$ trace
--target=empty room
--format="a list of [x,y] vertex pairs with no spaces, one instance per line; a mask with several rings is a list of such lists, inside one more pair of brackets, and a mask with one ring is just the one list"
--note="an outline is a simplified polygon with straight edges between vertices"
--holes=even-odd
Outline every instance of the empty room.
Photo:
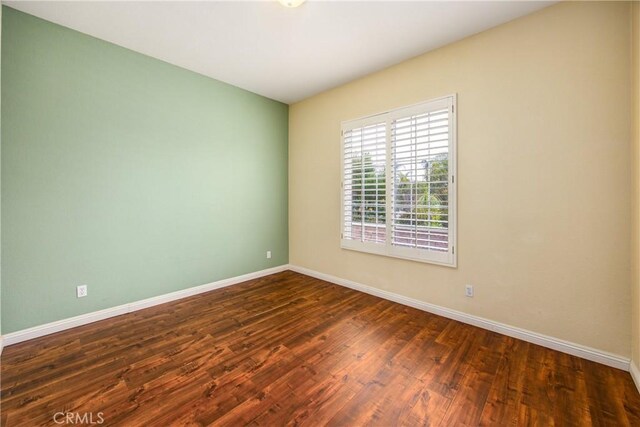
[[640,1],[378,1],[372,0],[152,1],[3,1],[0,10],[0,426],[340,426],[640,426]]

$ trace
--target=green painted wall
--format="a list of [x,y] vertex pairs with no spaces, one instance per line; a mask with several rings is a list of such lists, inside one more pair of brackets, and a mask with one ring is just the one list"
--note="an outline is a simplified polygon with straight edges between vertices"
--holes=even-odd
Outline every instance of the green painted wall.
[[[5,7],[2,31],[2,130],[1,178],[2,216],[2,333],[7,333],[60,319],[287,263],[288,259],[287,204],[288,109],[286,105]],[[89,297],[76,299],[75,286],[87,283]],[[273,250],[273,259],[266,260],[265,251]]]

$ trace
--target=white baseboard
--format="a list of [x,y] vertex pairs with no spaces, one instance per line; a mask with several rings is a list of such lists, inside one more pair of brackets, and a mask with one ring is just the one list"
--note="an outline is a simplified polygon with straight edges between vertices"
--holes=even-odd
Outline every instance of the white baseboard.
[[640,370],[637,365],[637,362],[632,360],[630,363],[630,373],[633,380],[639,392],[640,392]]
[[[10,333],[3,336],[4,345],[8,346],[28,340],[87,324],[150,307],[228,286],[287,270],[289,265],[279,266],[198,286],[134,302],[57,321]],[[0,352],[2,347],[0,342]]]
[[343,286],[418,309],[485,329],[562,352],[626,371],[630,371],[630,359],[603,351],[523,329],[504,324],[477,316],[418,300],[398,294],[365,285],[349,280],[322,273],[302,267],[290,265],[289,269],[293,271]]
[[640,391],[640,370],[627,358],[610,353],[508,325],[397,294],[295,265],[282,265],[279,266],[194,287],[126,304],[53,322],[0,336],[0,355],[3,347],[109,318],[180,299],[287,270],[291,270],[303,274],[343,286],[418,309],[509,336],[599,363],[630,372]]

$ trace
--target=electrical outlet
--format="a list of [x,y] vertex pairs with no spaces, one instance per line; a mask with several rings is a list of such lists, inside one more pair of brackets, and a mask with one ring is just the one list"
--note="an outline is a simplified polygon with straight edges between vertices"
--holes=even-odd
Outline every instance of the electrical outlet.
[[272,258],[272,254],[271,251],[267,251],[266,253],[266,257],[267,259],[271,259]]
[[76,287],[78,288],[76,289],[77,293],[77,298],[87,297],[88,293],[87,285],[81,285]]
[[473,285],[465,285],[465,296],[468,297],[473,297],[474,295],[474,289]]

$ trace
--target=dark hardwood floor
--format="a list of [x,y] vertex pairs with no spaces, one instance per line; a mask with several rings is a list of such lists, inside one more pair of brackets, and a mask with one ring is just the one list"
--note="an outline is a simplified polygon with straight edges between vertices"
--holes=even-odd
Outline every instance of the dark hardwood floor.
[[102,425],[147,426],[190,425],[323,425],[348,426],[441,425],[445,426],[582,425],[640,426],[640,397],[628,373],[437,316],[288,271],[4,348],[1,370],[1,426],[56,425],[55,413],[70,413],[74,421],[104,421]]

